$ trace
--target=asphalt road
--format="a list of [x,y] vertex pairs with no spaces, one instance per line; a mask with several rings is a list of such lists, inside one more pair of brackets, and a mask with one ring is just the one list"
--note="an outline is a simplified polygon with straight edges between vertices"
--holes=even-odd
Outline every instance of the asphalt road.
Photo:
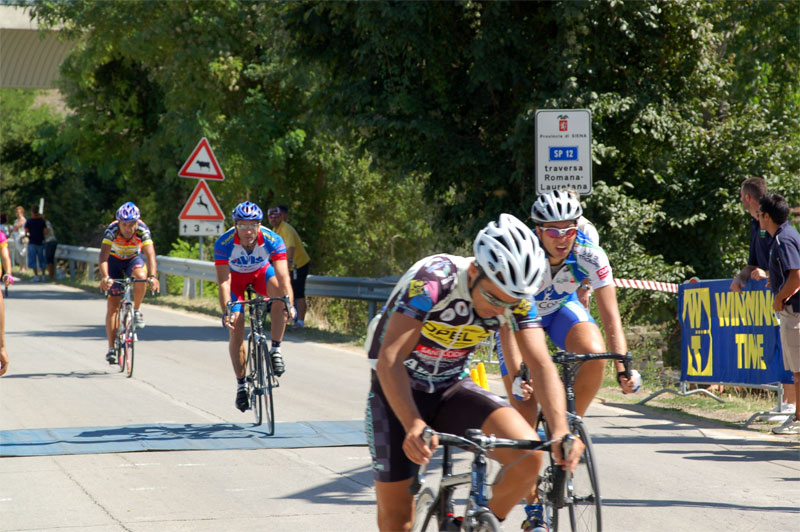
[[[368,449],[364,446],[231,449],[222,444],[213,450],[184,450],[0,457],[0,531],[42,530],[131,531],[236,531],[254,528],[273,531],[375,531],[375,511]],[[119,442],[142,437],[141,427],[235,428],[248,425],[251,417],[233,408],[235,384],[227,355],[227,336],[216,319],[144,305],[147,327],[139,335],[134,378],[127,380],[104,362],[104,301],[97,295],[49,284],[17,283],[7,301],[7,340],[12,363],[8,375],[0,379],[0,431],[33,430],[32,447],[41,448],[60,431],[84,428],[83,433],[114,434]],[[800,446],[797,441],[740,430],[705,428],[656,417],[648,411],[594,404],[587,417],[599,461],[606,531],[797,530],[800,522]],[[369,372],[363,353],[297,341],[289,335],[283,346],[288,369],[276,394],[277,438],[293,424],[355,421],[363,419]],[[518,530],[523,514],[518,507],[507,521],[506,530]]]

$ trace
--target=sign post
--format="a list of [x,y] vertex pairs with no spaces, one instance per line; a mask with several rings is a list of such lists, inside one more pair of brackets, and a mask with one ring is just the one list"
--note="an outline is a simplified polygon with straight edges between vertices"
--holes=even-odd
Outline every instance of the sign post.
[[[204,180],[207,179],[221,181],[225,179],[223,172],[215,157],[207,138],[203,137],[196,146],[178,173],[179,177],[201,179],[181,212],[179,216],[179,236],[186,236],[197,235],[199,239],[199,257],[202,261],[204,257],[204,239],[206,235],[219,236],[224,230],[224,216],[216,200]],[[203,284],[200,280],[199,293],[203,296]],[[192,283],[189,297],[193,297],[194,282]]]
[[591,124],[591,112],[587,109],[574,109],[572,110],[538,110],[535,115],[536,137],[536,194],[543,194],[556,189],[572,189],[583,196],[592,193]]

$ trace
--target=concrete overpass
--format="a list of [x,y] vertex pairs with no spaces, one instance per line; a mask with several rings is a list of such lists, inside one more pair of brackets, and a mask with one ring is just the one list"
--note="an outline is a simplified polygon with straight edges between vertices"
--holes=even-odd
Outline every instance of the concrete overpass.
[[31,21],[28,8],[16,6],[0,5],[0,88],[43,89],[53,89],[59,74],[59,68],[73,44],[59,39],[57,31],[40,29],[35,21]]

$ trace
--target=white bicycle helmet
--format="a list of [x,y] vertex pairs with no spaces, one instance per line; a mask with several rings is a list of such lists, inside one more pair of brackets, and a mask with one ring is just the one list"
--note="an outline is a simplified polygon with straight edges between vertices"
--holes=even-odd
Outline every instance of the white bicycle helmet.
[[543,223],[570,220],[576,220],[582,216],[582,208],[579,200],[567,192],[560,190],[554,190],[544,194],[540,195],[531,207],[531,217],[535,223],[539,224]]
[[497,222],[490,222],[476,237],[473,248],[476,261],[487,277],[507,294],[515,298],[525,298],[534,295],[538,290],[542,282],[544,269],[546,265],[545,255],[532,231],[520,220],[510,214],[501,214]]

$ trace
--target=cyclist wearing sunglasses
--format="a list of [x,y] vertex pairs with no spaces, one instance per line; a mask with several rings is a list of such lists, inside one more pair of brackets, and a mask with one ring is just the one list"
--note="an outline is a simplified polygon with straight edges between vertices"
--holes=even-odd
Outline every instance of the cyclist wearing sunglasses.
[[[462,434],[471,427],[500,437],[538,439],[534,430],[509,403],[477,385],[467,376],[469,357],[479,343],[501,327],[512,331],[526,364],[530,364],[545,416],[555,424],[554,439],[567,434],[564,389],[550,357],[533,298],[546,269],[545,257],[532,230],[512,215],[503,214],[479,233],[473,244],[474,259],[442,254],[424,258],[411,267],[396,285],[382,311],[370,323],[365,347],[373,368],[366,412],[366,431],[372,457],[380,530],[407,530],[411,523],[413,503],[408,488],[418,464],[427,463],[438,441],[426,445],[421,436],[426,425],[440,431]],[[490,509],[502,519],[536,482],[542,454],[505,450],[494,453],[505,466],[519,460],[505,472],[502,482],[494,486]],[[579,455],[574,447],[565,466],[574,469]]]
[[[262,226],[263,212],[255,203],[245,201],[236,206],[232,213],[235,226],[219,237],[214,246],[214,259],[219,288],[219,303],[223,312],[222,323],[229,331],[229,353],[237,380],[236,407],[244,413],[250,406],[245,386],[246,354],[244,343],[245,321],[241,304],[235,304],[227,315],[227,304],[245,299],[246,286],[252,285],[256,293],[263,296],[278,297],[289,296],[291,302],[294,298],[291,287],[284,241],[278,234]],[[287,319],[287,310],[280,305],[273,305],[271,309],[271,347],[270,354],[275,374],[280,377],[286,369],[281,352],[281,344]],[[296,312],[293,306],[289,310],[293,317]]]

